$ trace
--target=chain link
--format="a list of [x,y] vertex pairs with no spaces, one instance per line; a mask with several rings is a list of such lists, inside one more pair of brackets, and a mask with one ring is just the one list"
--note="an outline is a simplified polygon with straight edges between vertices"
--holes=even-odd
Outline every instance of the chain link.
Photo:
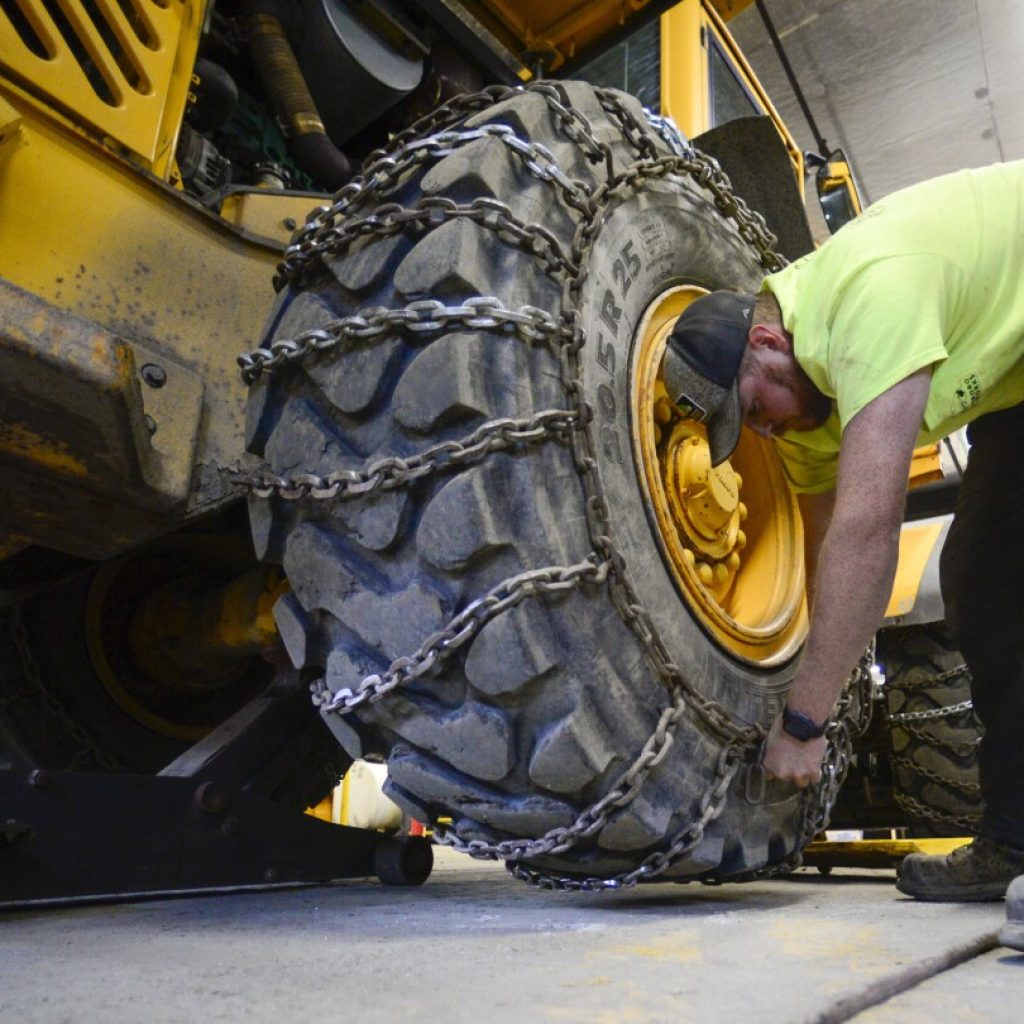
[[952,717],[973,709],[973,701],[968,699],[958,703],[926,710],[912,712],[890,713],[888,717],[890,722],[895,723],[929,720],[939,718]]
[[[506,203],[489,197],[477,197],[467,205],[462,205],[449,198],[441,196],[429,196],[421,198],[409,208],[397,203],[386,203],[374,208],[373,212],[364,216],[355,216],[319,229],[313,235],[315,248],[306,248],[306,265],[314,257],[321,260],[344,253],[354,242],[367,237],[388,237],[412,228],[427,229],[451,220],[469,220],[495,232],[501,240],[528,253],[539,260],[546,273],[556,277],[563,273],[575,274],[577,269],[563,252],[555,235],[543,225],[527,223],[515,217]],[[278,284],[290,278],[282,278],[279,271]]]
[[324,679],[317,680],[312,687],[314,703],[325,713],[349,714],[366,702],[375,703],[392,691],[424,675],[473,637],[487,622],[530,597],[572,590],[586,583],[597,585],[604,583],[608,572],[608,563],[590,558],[574,565],[565,567],[549,567],[527,571],[505,580],[482,597],[472,602],[442,629],[428,637],[414,654],[396,659],[383,674],[366,676],[355,689],[342,688],[331,694]]
[[980,813],[976,816],[958,815],[927,806],[915,798],[897,791],[894,795],[895,801],[904,811],[920,820],[930,820],[945,826],[952,826],[961,830],[965,835],[977,834],[981,819]]
[[[299,280],[315,263],[366,236],[384,236],[413,227],[430,227],[455,218],[467,218],[494,230],[503,241],[529,252],[563,288],[563,311],[558,319],[530,307],[510,312],[489,296],[468,300],[459,307],[414,303],[402,310],[372,309],[241,357],[243,377],[250,384],[263,373],[353,341],[395,329],[438,330],[476,317],[478,326],[514,330],[530,340],[544,340],[558,352],[569,409],[546,411],[556,425],[542,435],[568,436],[585,497],[585,515],[593,553],[577,565],[534,570],[506,580],[462,611],[411,655],[397,659],[383,674],[366,676],[355,688],[330,693],[323,679],[314,683],[314,698],[325,713],[346,714],[424,675],[475,635],[485,623],[522,600],[587,584],[606,585],[615,608],[638,640],[670,697],[643,749],[611,789],[567,826],[538,837],[489,842],[461,839],[450,829],[438,828],[437,841],[476,857],[505,858],[513,875],[544,888],[596,890],[625,888],[659,875],[699,845],[709,824],[721,814],[742,760],[761,744],[765,729],[736,721],[723,706],[699,693],[673,661],[634,588],[622,553],[618,550],[597,462],[591,409],[582,392],[579,353],[586,341],[578,306],[590,250],[608,204],[657,179],[681,175],[706,191],[720,214],[732,222],[768,272],[786,265],[763,218],[736,195],[718,163],[693,149],[664,124],[641,122],[612,91],[596,90],[600,104],[639,158],[616,174],[610,146],[597,142],[588,119],[571,104],[564,86],[538,82],[523,89],[494,88],[449,103],[395,138],[387,149],[371,155],[363,174],[339,192],[331,205],[315,210],[286,253],[276,284]],[[611,814],[633,802],[650,774],[669,754],[679,721],[689,709],[723,743],[713,776],[696,806],[695,815],[666,845],[635,868],[607,879],[552,876],[522,865],[524,860],[557,856],[603,829]],[[368,200],[385,198],[411,168],[483,137],[494,137],[513,151],[531,174],[553,185],[564,202],[581,215],[568,255],[546,227],[519,222],[504,203],[483,197],[464,207],[444,197],[427,197],[408,208],[388,202],[356,217]],[[473,439],[432,448],[411,460],[387,460],[358,474],[250,479],[261,492],[286,497],[335,497],[403,483],[467,459],[487,454],[491,438],[523,442],[506,423],[478,447]],[[542,96],[561,130],[591,162],[604,164],[605,179],[592,189],[562,172],[548,150],[494,126],[478,129],[456,128],[468,116],[525,90]],[[803,827],[797,850],[823,828],[850,759],[853,688],[847,687],[830,730],[822,782],[803,796]],[[659,152],[657,137],[663,137],[672,154]],[[870,715],[870,694],[859,706]],[[799,851],[787,864],[799,863]]]
[[977,783],[953,779],[943,775],[920,764],[908,758],[893,756],[891,762],[893,766],[902,768],[918,776],[962,792],[977,796],[981,794],[981,786]]
[[686,156],[693,152],[693,149],[673,119],[668,116],[658,115],[648,108],[644,108],[644,113],[647,121],[654,130],[666,144],[673,154],[680,156]]
[[544,342],[554,347],[563,335],[571,335],[572,328],[557,320],[544,310],[527,305],[514,309],[506,308],[497,297],[477,296],[465,300],[456,306],[448,306],[437,300],[419,300],[400,308],[371,307],[352,315],[300,333],[293,338],[272,340],[268,347],[255,349],[238,357],[243,382],[252,385],[264,374],[292,363],[299,363],[314,355],[329,353],[350,342],[366,342],[396,330],[407,330],[417,334],[441,332],[455,326],[463,326],[473,330],[502,330],[514,333],[524,340]]
[[708,825],[721,814],[727,801],[729,788],[741,766],[742,755],[738,751],[738,745],[728,745],[722,749],[718,762],[715,781],[704,793],[699,803],[697,819],[686,824],[673,835],[666,848],[648,855],[635,869],[607,877],[588,877],[556,876],[527,868],[518,860],[509,859],[505,866],[512,876],[536,887],[554,891],[611,891],[630,888],[643,881],[650,881],[663,873],[676,862],[694,850],[703,840]]
[[958,757],[969,757],[975,753],[981,741],[980,736],[976,736],[972,739],[959,742],[952,741],[935,735],[922,728],[903,723],[900,728],[910,735],[922,740],[929,745],[939,749],[948,751]]
[[369,155],[362,174],[341,189],[331,204],[314,209],[287,250],[273,282],[278,291],[287,284],[300,282],[308,270],[323,258],[325,244],[340,221],[350,216],[369,201],[384,196],[397,185],[405,174],[421,163],[442,158],[469,142],[492,135],[509,145],[524,159],[528,170],[543,180],[553,182],[569,205],[582,210],[583,184],[565,176],[547,149],[521,139],[505,126],[489,126],[461,131],[448,130],[463,120],[521,92],[536,93],[544,99],[567,138],[579,146],[591,161],[604,161],[611,176],[611,156],[609,148],[595,139],[592,127],[584,116],[568,103],[563,88],[549,83],[535,83],[522,88],[493,86],[478,93],[456,97],[419,120],[395,137],[388,146]]
[[423,477],[443,471],[450,471],[480,460],[494,452],[554,439],[563,441],[578,424],[578,414],[559,409],[540,411],[529,419],[504,419],[485,422],[468,438],[438,442],[419,453],[407,457],[389,456],[372,463],[363,470],[338,470],[324,476],[308,472],[285,477],[275,475],[268,466],[254,470],[240,470],[230,476],[231,483],[246,487],[252,495],[261,498],[341,500],[406,486]]
[[966,663],[961,663],[951,668],[939,673],[910,681],[901,678],[898,684],[894,684],[893,689],[905,692],[916,692],[954,679],[962,678],[969,684],[972,676]]

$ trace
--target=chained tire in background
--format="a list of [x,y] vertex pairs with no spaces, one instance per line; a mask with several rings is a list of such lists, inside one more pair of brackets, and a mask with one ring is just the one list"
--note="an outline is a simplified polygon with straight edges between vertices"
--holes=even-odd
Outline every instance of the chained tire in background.
[[894,799],[907,817],[912,833],[921,836],[954,836],[976,834],[982,814],[977,758],[977,750],[982,726],[970,704],[970,673],[943,623],[932,624],[889,630],[879,633],[878,657],[886,677],[886,693],[892,760]]
[[629,96],[565,82],[455,101],[404,136],[312,220],[285,259],[282,290],[261,349],[241,360],[251,385],[246,446],[262,463],[249,514],[259,557],[282,565],[293,590],[277,603],[276,618],[289,655],[335,712],[325,714],[351,756],[387,757],[390,796],[418,820],[452,819],[448,840],[479,854],[488,850],[565,879],[641,871],[674,879],[735,876],[783,861],[807,840],[810,793],[748,777],[740,765],[781,706],[805,632],[800,525],[771,446],[747,434],[732,461],[712,473],[701,428],[675,419],[657,375],[671,323],[692,297],[716,288],[755,289],[773,254],[742,205],[738,213],[711,168],[703,186],[693,178],[702,165],[691,150],[688,172]]

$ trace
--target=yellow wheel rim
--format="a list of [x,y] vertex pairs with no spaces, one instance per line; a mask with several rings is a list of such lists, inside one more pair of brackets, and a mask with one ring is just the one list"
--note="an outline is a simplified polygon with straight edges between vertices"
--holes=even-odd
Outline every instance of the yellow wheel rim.
[[742,662],[769,668],[795,655],[807,633],[804,587],[802,526],[796,502],[782,474],[773,443],[745,430],[731,459],[712,470],[705,429],[695,421],[682,419],[666,392],[659,370],[673,324],[682,311],[707,290],[690,285],[668,289],[649,306],[640,324],[634,358],[631,406],[635,452],[642,485],[651,509],[662,554],[688,607],[719,646]]

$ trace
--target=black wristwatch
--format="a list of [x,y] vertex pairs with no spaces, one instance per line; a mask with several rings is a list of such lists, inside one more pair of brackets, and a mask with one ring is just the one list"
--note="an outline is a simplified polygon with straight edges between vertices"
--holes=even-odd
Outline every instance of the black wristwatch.
[[802,742],[806,742],[812,739],[819,738],[824,735],[828,724],[828,719],[819,726],[807,715],[791,710],[788,705],[783,707],[782,716],[782,729],[789,735]]

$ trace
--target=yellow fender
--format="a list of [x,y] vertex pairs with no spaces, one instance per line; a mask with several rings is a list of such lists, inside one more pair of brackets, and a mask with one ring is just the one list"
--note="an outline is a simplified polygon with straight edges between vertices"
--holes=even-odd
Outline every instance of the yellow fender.
[[886,609],[883,627],[917,625],[944,620],[945,616],[939,581],[939,560],[952,520],[952,513],[927,519],[905,523],[901,530],[898,567],[890,599]]

